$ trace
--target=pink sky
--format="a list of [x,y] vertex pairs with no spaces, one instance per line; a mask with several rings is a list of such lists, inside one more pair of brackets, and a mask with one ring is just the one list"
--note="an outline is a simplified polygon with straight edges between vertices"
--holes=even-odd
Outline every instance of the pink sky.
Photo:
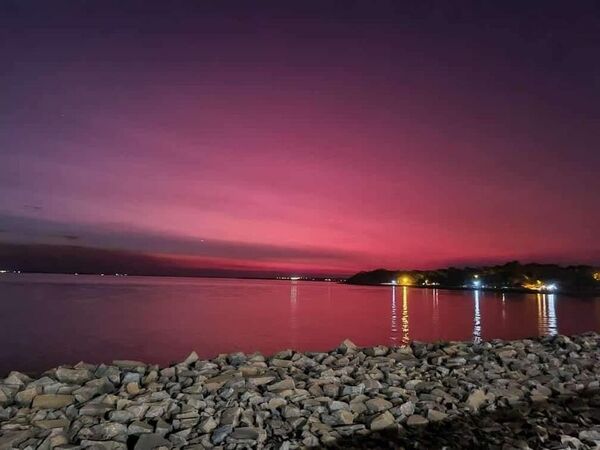
[[157,14],[151,24],[131,32],[126,14],[111,32],[105,16],[79,17],[77,27],[52,14],[43,20],[16,18],[3,31],[11,44],[0,51],[9,68],[0,82],[9,89],[0,108],[3,131],[0,135],[0,242],[66,244],[149,253],[195,267],[239,268],[345,274],[380,267],[430,268],[450,264],[501,262],[512,259],[592,263],[600,262],[597,232],[600,228],[599,177],[598,90],[591,81],[598,68],[581,49],[589,48],[594,20],[588,17],[576,39],[566,31],[566,56],[559,60],[537,40],[553,23],[540,22],[529,37],[520,35],[520,23],[496,21],[485,27],[474,22],[459,32],[431,17],[418,27],[386,20],[386,15],[345,22],[317,10],[314,19],[285,14],[278,18],[250,17],[239,23],[215,12],[205,33],[182,15],[177,31]]

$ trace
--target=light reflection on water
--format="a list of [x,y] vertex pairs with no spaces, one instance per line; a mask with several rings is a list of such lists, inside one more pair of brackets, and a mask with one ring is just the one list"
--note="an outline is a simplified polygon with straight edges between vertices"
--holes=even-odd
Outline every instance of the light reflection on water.
[[393,345],[397,345],[398,341],[397,315],[396,294],[396,286],[392,286],[392,293],[391,316],[391,325],[390,329],[391,329],[390,339]]
[[539,335],[568,334],[600,330],[600,298],[572,298],[559,294],[545,295],[427,289],[404,287],[373,287],[291,281],[79,276],[36,275],[0,276],[0,374],[10,370],[43,370],[62,363],[110,361],[114,359],[134,359],[163,364],[183,359],[193,349],[203,358],[234,351],[273,353],[285,348],[319,351],[335,348],[342,340],[349,338],[359,345],[400,345],[410,341],[515,339]]
[[473,343],[480,343],[482,339],[482,327],[481,323],[480,302],[480,291],[475,289],[474,294],[474,309],[473,332]]
[[536,294],[536,300],[538,311],[538,329],[540,335],[554,335],[558,333],[557,319],[556,314],[556,303],[555,305],[556,294]]
[[410,334],[409,322],[408,299],[408,289],[405,285],[402,289],[402,315],[401,319],[402,325],[402,338],[401,340],[402,344],[406,344],[410,341],[409,332]]

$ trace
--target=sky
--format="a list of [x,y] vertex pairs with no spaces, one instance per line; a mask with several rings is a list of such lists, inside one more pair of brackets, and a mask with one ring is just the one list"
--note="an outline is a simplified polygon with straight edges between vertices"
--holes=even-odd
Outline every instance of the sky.
[[347,274],[380,267],[425,269],[453,265],[498,263],[510,260],[600,264],[600,7],[597,2],[573,1],[432,2],[340,1],[265,2],[129,1],[7,1],[0,5],[0,264],[13,269],[34,270],[222,274]]

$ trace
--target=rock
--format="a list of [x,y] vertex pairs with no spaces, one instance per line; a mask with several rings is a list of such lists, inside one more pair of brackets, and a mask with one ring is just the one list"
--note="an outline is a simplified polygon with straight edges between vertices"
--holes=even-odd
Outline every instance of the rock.
[[232,439],[245,440],[251,440],[256,441],[259,437],[259,430],[255,428],[251,427],[239,427],[241,428],[236,428],[230,436]]
[[429,411],[428,409],[427,419],[431,422],[436,422],[441,421],[447,418],[448,414],[442,412],[437,410],[430,409]]
[[200,359],[195,351],[192,351],[188,357],[184,360],[182,364],[186,366],[188,366],[198,361]]
[[336,423],[334,424],[339,425],[349,425],[353,423],[354,421],[354,413],[353,415],[350,411],[344,410],[339,410],[334,413],[334,416]]
[[370,426],[371,431],[377,431],[389,428],[396,426],[395,420],[393,415],[389,411],[385,411],[385,412],[377,416],[371,421]]
[[34,421],[33,423],[36,427],[44,429],[64,428],[68,428],[70,425],[70,420],[62,418],[64,419],[49,419]]
[[348,339],[346,339],[340,344],[339,349],[340,349],[342,353],[351,353],[355,352],[359,349],[358,348],[353,342]]
[[201,433],[209,433],[215,429],[216,427],[217,429],[218,424],[212,417],[208,417],[199,424],[197,428]]
[[287,378],[283,380],[272,384],[267,387],[268,390],[274,392],[282,391],[286,390],[295,389],[295,381],[291,378]]
[[248,383],[249,384],[256,387],[271,383],[273,381],[276,379],[274,376],[262,376],[258,375],[256,376],[250,376],[246,379]]
[[144,369],[146,366],[143,362],[132,360],[114,360],[112,364],[117,367],[121,369],[134,370],[140,369]]
[[274,397],[276,398],[272,398],[267,404],[268,409],[276,409],[280,407],[284,406],[288,403],[285,399],[278,397]]
[[220,444],[221,443],[226,439],[228,435],[232,433],[233,427],[230,425],[225,425],[215,429],[211,436],[211,442],[216,445]]
[[40,409],[57,409],[62,408],[74,403],[75,399],[72,395],[62,394],[43,394],[36,396],[33,400],[33,408]]
[[411,447],[410,441],[424,448],[444,447],[459,441],[466,448],[526,448],[537,445],[546,448],[594,448],[600,444],[600,356],[600,334],[593,334],[568,338],[548,336],[529,340],[470,343],[415,343],[410,347],[388,349],[382,346],[359,350],[354,344],[327,353],[283,351],[269,359],[239,352],[204,361],[193,355],[182,363],[163,369],[134,361],[112,366],[83,364],[51,370],[35,380],[16,371],[0,382],[0,449],[44,450],[152,448],[198,450],[216,446],[221,449],[326,447],[360,441],[374,430],[364,443],[377,447],[389,447],[384,429],[398,430],[407,427],[397,444]]
[[92,432],[94,436],[95,440],[111,440],[119,436],[123,436],[123,437],[127,435],[127,427],[121,423],[103,422],[99,424],[92,427]]
[[580,431],[578,437],[580,440],[592,442],[596,443],[600,443],[600,430],[595,430],[591,429],[593,430],[586,430]]
[[15,396],[15,401],[22,406],[30,407],[32,401],[38,394],[38,390],[37,386],[32,388],[25,389],[19,392]]
[[475,411],[477,411],[486,400],[486,396],[484,391],[480,389],[475,389],[477,390],[472,391],[467,399],[466,403],[469,408]]
[[382,398],[374,398],[369,400],[365,403],[369,413],[375,413],[387,410],[393,407],[392,403]]
[[413,415],[415,411],[415,404],[411,401],[407,401],[400,406],[400,411],[403,415],[407,417]]
[[131,383],[127,383],[126,388],[127,393],[130,395],[134,396],[139,394],[140,392],[140,388],[137,382],[129,382]]
[[224,410],[221,416],[220,421],[220,425],[231,425],[236,426],[238,422],[238,419],[241,413],[241,409],[238,407],[232,407]]
[[134,419],[134,415],[129,411],[123,410],[118,410],[116,411],[110,411],[109,414],[109,419],[114,422],[124,423],[128,423]]
[[109,406],[98,403],[87,403],[80,408],[79,413],[82,416],[103,417],[106,413],[112,409]]
[[128,426],[127,430],[127,434],[133,435],[142,434],[148,434],[154,432],[154,426],[146,422],[138,421],[134,421]]
[[3,432],[0,436],[0,450],[6,450],[10,449],[15,448],[22,442],[28,439],[32,434],[32,430],[21,430],[17,431],[13,431]]
[[127,446],[125,443],[113,441],[103,441],[85,440],[81,440],[81,448],[89,448],[95,450],[126,450]]
[[333,401],[329,404],[329,408],[332,412],[343,409],[347,410],[351,409],[348,403],[340,401]]
[[415,427],[420,426],[424,426],[428,424],[428,420],[422,416],[420,415],[412,415],[408,417],[407,422],[406,422],[408,426]]
[[139,438],[135,444],[134,450],[151,450],[160,447],[172,448],[173,446],[171,442],[158,434],[142,434]]
[[58,380],[64,383],[74,384],[81,385],[92,379],[93,375],[90,370],[86,369],[72,369],[60,367],[56,371],[56,376]]
[[299,408],[292,406],[286,405],[283,409],[282,416],[286,418],[287,419],[299,417],[301,416],[301,412]]

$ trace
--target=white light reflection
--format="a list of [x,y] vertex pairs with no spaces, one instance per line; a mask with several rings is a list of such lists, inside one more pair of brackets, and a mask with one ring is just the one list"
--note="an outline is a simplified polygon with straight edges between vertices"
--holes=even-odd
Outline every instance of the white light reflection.
[[398,335],[397,318],[396,292],[396,286],[392,286],[392,293],[391,316],[391,334],[390,339],[393,345],[397,346]]
[[538,331],[540,335],[556,335],[558,332],[558,328],[555,301],[555,294],[536,294],[536,298],[538,313]]
[[433,309],[432,320],[434,327],[434,329],[437,334],[439,327],[439,290],[437,289],[433,289],[432,294],[433,302],[432,303]]
[[482,331],[480,309],[480,291],[475,289],[474,294],[474,316],[473,339],[473,343],[480,343],[482,339],[481,333]]
[[292,347],[296,348],[297,332],[298,325],[297,322],[297,310],[298,292],[298,288],[297,281],[291,281],[290,302],[290,321],[291,341]]

